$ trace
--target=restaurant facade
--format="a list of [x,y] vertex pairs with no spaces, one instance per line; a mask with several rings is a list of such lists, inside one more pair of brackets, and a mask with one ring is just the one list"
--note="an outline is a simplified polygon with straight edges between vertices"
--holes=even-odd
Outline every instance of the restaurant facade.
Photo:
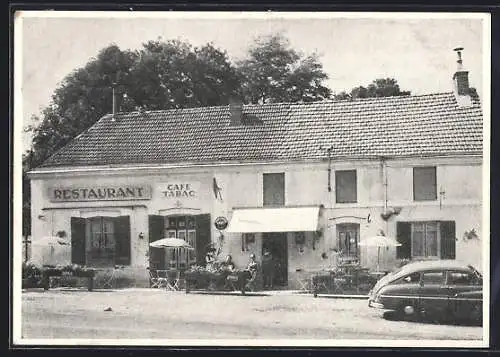
[[[207,247],[214,246],[220,258],[230,254],[237,267],[244,268],[252,252],[261,262],[263,250],[270,251],[277,263],[275,284],[290,288],[297,288],[297,275],[332,265],[338,259],[351,259],[372,270],[391,270],[403,260],[428,259],[459,259],[482,269],[482,235],[483,121],[480,103],[463,88],[462,76],[455,76],[455,91],[428,95],[287,104],[243,105],[232,103],[228,106],[147,112],[119,113],[107,115],[30,173],[32,198],[32,240],[49,235],[64,235],[73,242],[66,262],[96,267],[118,266],[138,285],[148,285],[147,267],[185,268],[187,264],[203,264]],[[167,237],[182,238],[195,248],[185,256],[148,246],[152,241]],[[402,245],[381,249],[359,245],[367,237],[384,234]]]

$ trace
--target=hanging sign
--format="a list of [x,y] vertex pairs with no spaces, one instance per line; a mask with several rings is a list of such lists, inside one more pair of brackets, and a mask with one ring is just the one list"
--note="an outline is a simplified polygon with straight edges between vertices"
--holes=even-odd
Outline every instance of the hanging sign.
[[216,218],[214,222],[215,228],[220,231],[226,229],[228,225],[228,221],[226,217],[220,216]]

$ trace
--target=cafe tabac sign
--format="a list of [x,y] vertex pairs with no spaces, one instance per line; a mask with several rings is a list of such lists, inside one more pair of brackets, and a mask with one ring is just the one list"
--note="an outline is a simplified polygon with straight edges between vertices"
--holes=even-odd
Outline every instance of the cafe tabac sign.
[[48,191],[49,199],[52,202],[66,202],[89,201],[112,201],[135,200],[147,200],[151,199],[151,187],[146,185],[107,185],[105,186],[91,186],[69,187],[50,187]]
[[164,183],[159,185],[158,187],[161,197],[168,199],[195,199],[198,197],[199,187],[199,183],[195,182],[170,182],[168,183]]

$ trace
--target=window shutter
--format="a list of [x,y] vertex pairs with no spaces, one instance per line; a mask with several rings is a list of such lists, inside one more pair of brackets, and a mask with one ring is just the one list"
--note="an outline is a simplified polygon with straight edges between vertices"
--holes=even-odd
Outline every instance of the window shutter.
[[205,257],[207,250],[207,248],[211,242],[211,223],[210,214],[202,214],[196,216],[196,265],[205,265]]
[[115,264],[120,265],[130,265],[131,259],[131,250],[130,227],[130,220],[129,216],[123,216],[119,217],[116,217],[114,221],[115,225]]
[[86,261],[86,257],[85,256],[86,252],[85,241],[85,236],[86,220],[83,218],[75,217],[71,217],[71,260],[73,264],[85,265]]
[[[153,242],[160,239],[164,238],[165,218],[159,215],[149,215],[149,243]],[[151,269],[161,269],[165,268],[165,253],[164,249],[156,248],[149,247],[149,265]]]
[[456,253],[456,242],[455,221],[441,221],[440,224],[441,248],[441,259],[455,259]]
[[398,259],[411,259],[411,223],[407,222],[397,222],[397,241],[402,245],[397,247],[397,255],[396,253]]

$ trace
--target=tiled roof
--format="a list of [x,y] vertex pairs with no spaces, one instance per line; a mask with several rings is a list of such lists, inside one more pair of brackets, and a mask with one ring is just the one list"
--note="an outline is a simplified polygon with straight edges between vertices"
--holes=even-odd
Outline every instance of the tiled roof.
[[379,156],[393,157],[476,154],[482,154],[482,114],[480,106],[477,102],[471,107],[459,107],[452,92],[428,95],[379,98],[346,101],[324,101],[311,103],[251,105],[246,105],[243,109],[246,119],[257,119],[257,123],[235,126],[230,124],[230,112],[227,106],[145,112],[117,113],[113,122],[111,114],[102,118],[88,130],[77,137],[47,160],[42,167],[166,163],[211,163],[225,161],[313,160],[325,157],[324,147],[333,146],[333,156],[349,158],[365,158]]

